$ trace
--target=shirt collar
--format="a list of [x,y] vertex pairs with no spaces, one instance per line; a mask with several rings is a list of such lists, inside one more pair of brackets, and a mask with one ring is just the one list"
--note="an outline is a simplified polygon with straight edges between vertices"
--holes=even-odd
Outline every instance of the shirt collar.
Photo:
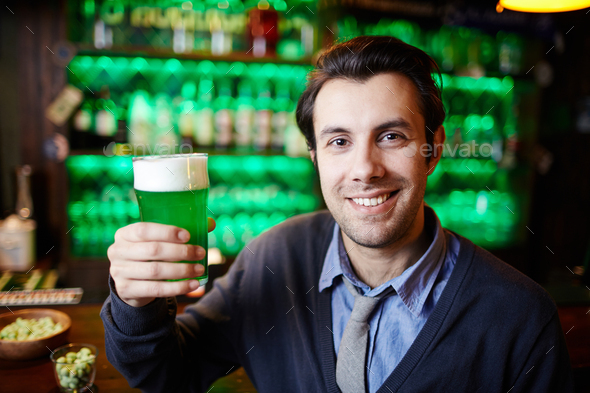
[[335,278],[342,274],[342,269],[339,254],[339,246],[340,228],[337,222],[334,224],[333,235],[324,262],[319,283],[319,289],[320,293],[324,289],[331,286]]
[[342,275],[346,276],[353,284],[358,287],[365,296],[377,296],[387,288],[392,286],[408,309],[418,318],[421,312],[427,297],[433,286],[446,254],[446,239],[440,221],[435,212],[425,203],[424,208],[426,229],[432,231],[433,240],[426,252],[415,264],[408,268],[400,275],[373,289],[359,280],[352,269],[347,253],[344,247],[339,225],[335,223],[333,234],[325,259],[318,287],[320,292],[333,285],[336,278]]

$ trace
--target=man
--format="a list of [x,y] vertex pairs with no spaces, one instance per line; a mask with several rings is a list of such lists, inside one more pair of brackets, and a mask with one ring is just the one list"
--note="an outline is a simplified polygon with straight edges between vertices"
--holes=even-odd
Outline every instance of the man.
[[297,123],[306,137],[328,210],[292,218],[259,236],[237,258],[226,275],[215,281],[212,290],[176,318],[175,296],[197,289],[195,281],[166,282],[155,280],[193,277],[202,273],[201,266],[169,262],[204,258],[202,248],[184,245],[188,232],[178,228],[144,222],[121,228],[108,254],[111,261],[111,295],[102,309],[108,360],[123,373],[132,386],[151,392],[207,391],[213,381],[242,365],[259,392],[573,392],[569,358],[555,303],[539,285],[463,237],[442,228],[434,211],[423,202],[427,178],[439,161],[445,134],[442,125],[445,116],[439,89],[431,75],[439,71],[432,59],[420,50],[391,37],[359,37],[331,48],[320,59],[297,106]]

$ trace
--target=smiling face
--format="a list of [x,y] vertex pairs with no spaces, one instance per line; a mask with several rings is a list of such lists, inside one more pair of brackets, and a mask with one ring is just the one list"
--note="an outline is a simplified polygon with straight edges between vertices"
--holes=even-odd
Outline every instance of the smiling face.
[[[432,172],[441,155],[431,157],[430,162],[415,150],[426,144],[425,123],[418,106],[416,86],[406,77],[396,73],[375,75],[363,83],[340,79],[329,80],[322,87],[315,100],[313,124],[317,143],[315,151],[310,152],[317,163],[323,195],[328,208],[346,236],[361,246],[372,248],[381,248],[389,246],[405,236],[416,226],[416,218],[421,217],[423,200],[428,174]],[[435,133],[435,144],[443,142],[439,139],[444,137],[444,130],[441,126]]]

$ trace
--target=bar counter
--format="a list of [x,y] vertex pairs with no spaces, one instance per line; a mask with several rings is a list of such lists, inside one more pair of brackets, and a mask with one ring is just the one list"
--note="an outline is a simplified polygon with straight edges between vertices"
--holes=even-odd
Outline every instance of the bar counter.
[[[94,345],[98,348],[97,368],[95,380],[91,389],[93,393],[102,392],[123,393],[140,392],[140,390],[131,388],[124,378],[107,360],[104,343],[104,328],[99,314],[103,304],[81,304],[69,306],[43,306],[39,308],[52,308],[68,314],[72,320],[68,341],[75,343],[86,343]],[[47,357],[29,361],[10,361],[0,358],[0,392],[5,393],[59,393],[51,362],[49,358],[50,351],[48,350]],[[227,393],[231,392],[246,393],[256,393],[255,389],[248,378],[243,368],[239,368],[228,376],[216,381],[213,385],[215,393]],[[187,304],[179,304],[179,312],[183,310]],[[9,307],[13,312],[25,307]],[[5,306],[1,313],[10,311]]]
[[[94,384],[91,388],[93,393],[102,392],[124,393],[131,392],[140,392],[140,390],[131,388],[121,374],[107,361],[104,345],[104,329],[99,314],[102,304],[79,304],[81,305],[48,307],[62,311],[68,314],[72,320],[72,324],[69,336],[69,342],[94,344],[98,349],[97,368]],[[577,392],[589,391],[588,380],[590,373],[590,337],[587,333],[590,329],[590,310],[583,306],[559,307],[560,319],[565,336],[577,385]],[[0,370],[1,392],[6,393],[34,392],[39,393],[59,393],[53,372],[49,356],[29,361],[11,361],[0,359]],[[231,374],[215,382],[212,386],[215,393],[231,392],[244,393],[252,393],[257,392],[241,367]],[[182,311],[187,304],[179,304],[179,311]],[[24,307],[11,307],[12,312]]]

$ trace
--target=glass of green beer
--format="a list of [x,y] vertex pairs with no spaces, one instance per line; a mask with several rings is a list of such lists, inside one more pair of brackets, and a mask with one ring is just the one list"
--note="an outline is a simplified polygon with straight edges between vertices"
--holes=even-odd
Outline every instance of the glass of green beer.
[[209,185],[209,180],[207,167],[208,157],[207,153],[196,153],[192,154],[179,154],[163,156],[133,157],[134,187],[138,202],[141,221],[171,225],[186,229],[190,234],[189,244],[198,245],[204,248],[206,252],[205,257],[199,261],[177,261],[185,263],[198,263],[203,265],[205,269],[204,275],[196,278],[202,286],[208,282],[208,231],[207,204]]

